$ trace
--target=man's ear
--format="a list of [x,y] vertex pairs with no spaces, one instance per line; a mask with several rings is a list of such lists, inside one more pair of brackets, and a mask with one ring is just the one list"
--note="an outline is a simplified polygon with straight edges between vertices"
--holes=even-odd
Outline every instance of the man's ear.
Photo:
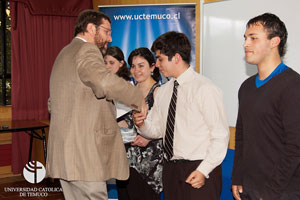
[[92,23],[88,23],[87,25],[87,29],[86,27],[88,33],[95,33],[96,31],[96,26]]
[[280,42],[281,41],[279,36],[276,36],[271,39],[271,44],[272,48],[274,48],[278,46],[279,46]]
[[179,53],[176,53],[174,56],[175,62],[176,64],[182,59]]

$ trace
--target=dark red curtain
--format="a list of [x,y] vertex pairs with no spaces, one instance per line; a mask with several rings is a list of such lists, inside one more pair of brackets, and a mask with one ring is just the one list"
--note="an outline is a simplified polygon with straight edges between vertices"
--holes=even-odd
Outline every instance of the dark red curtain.
[[[62,48],[72,40],[74,32],[74,23],[79,12],[83,10],[92,8],[92,0],[50,0],[46,1],[36,0],[10,0],[12,29],[11,32],[11,48],[12,56],[11,60],[12,86],[12,116],[13,120],[45,120],[49,119],[49,115],[47,107],[47,101],[49,97],[49,79],[53,63],[57,55]],[[14,133],[12,139],[12,169],[13,173],[21,173],[28,160],[29,140],[29,136],[24,133]]]

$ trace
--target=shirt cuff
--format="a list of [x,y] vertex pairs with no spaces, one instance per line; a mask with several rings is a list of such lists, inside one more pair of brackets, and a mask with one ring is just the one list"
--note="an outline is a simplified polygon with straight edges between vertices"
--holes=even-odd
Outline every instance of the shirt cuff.
[[135,125],[136,128],[138,133],[142,135],[147,138],[150,137],[144,134],[147,133],[147,128],[145,123],[144,126],[141,128],[140,128]]
[[216,167],[214,166],[213,166],[209,163],[204,160],[200,163],[200,164],[197,169],[199,171],[207,178],[209,178],[209,173]]
[[144,126],[140,128],[136,126],[137,130],[141,133],[145,133],[147,129],[146,124],[144,124]]

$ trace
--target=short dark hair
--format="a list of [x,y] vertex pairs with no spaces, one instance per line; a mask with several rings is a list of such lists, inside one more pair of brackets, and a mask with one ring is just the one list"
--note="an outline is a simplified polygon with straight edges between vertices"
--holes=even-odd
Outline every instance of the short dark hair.
[[260,23],[268,33],[268,39],[272,39],[274,37],[280,37],[280,43],[278,48],[279,52],[279,54],[282,58],[285,55],[286,51],[286,45],[288,34],[285,24],[281,21],[279,17],[271,13],[264,13],[264,14],[257,16],[249,20],[246,26],[248,29],[251,25],[255,25]]
[[104,56],[109,55],[113,57],[119,61],[120,62],[124,61],[123,62],[123,64],[115,74],[122,78],[128,81],[130,81],[131,80],[130,75],[130,73],[125,60],[124,57],[124,55],[122,51],[119,47],[115,46],[111,46],[109,47],[108,47]]
[[75,36],[80,33],[82,33],[87,32],[86,28],[89,23],[95,24],[97,29],[103,22],[103,19],[108,20],[110,24],[111,23],[111,19],[105,14],[99,11],[95,10],[88,9],[83,11],[79,14],[75,24],[74,35]]
[[[154,64],[156,63],[155,58],[151,51],[147,48],[143,47],[135,49],[131,52],[128,58],[128,63],[131,68],[132,65],[133,57],[138,56],[140,56],[144,58],[148,62],[150,67]],[[160,80],[160,76],[159,69],[155,67],[152,75],[151,75],[153,79],[157,82]]]
[[161,53],[166,55],[167,56],[169,61],[171,60],[173,56],[177,53],[179,53],[182,58],[185,62],[189,64],[190,62],[191,49],[191,45],[189,40],[185,34],[173,31],[171,31],[163,34],[156,39],[153,43],[151,49],[154,53],[155,52],[159,49]]

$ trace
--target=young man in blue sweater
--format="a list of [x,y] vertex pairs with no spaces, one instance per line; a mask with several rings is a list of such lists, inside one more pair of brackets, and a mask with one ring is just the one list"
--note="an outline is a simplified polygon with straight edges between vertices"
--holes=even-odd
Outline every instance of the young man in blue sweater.
[[239,109],[236,127],[236,146],[232,178],[232,191],[236,200],[300,200],[300,86],[300,78],[299,74],[284,64],[282,60],[286,50],[287,32],[285,25],[275,14],[265,13],[250,20],[247,24],[247,28],[244,36],[245,40],[244,45],[246,62],[257,66],[258,72],[259,73],[247,79],[241,86],[239,90]]

